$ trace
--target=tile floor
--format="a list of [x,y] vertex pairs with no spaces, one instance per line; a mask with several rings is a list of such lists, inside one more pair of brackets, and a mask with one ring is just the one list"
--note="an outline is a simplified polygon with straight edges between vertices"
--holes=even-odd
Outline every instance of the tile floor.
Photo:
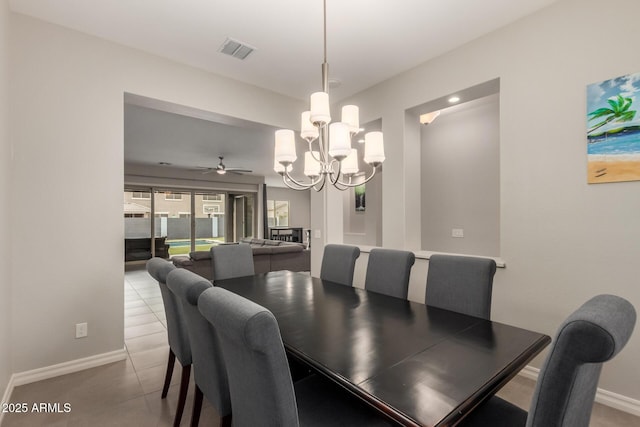
[[[6,414],[1,427],[24,426],[32,427],[41,426],[172,426],[177,398],[180,366],[176,365],[169,395],[164,401],[160,398],[168,352],[166,325],[162,300],[158,286],[144,270],[144,265],[126,272],[124,285],[125,305],[125,342],[128,353],[127,360],[14,388],[11,402],[22,402],[71,403],[71,413],[44,413]],[[640,418],[596,403],[591,422],[591,427],[640,426]],[[532,380],[518,376],[497,393],[502,397],[524,408],[529,406],[534,384]],[[200,422],[200,426],[218,426],[218,415],[205,399]],[[191,386],[182,422],[185,427],[190,423],[193,386]]]
[[[45,413],[5,414],[1,427],[24,426],[32,427],[41,426],[134,426],[138,427],[155,426],[172,426],[178,394],[181,368],[179,364],[175,366],[170,391],[166,399],[160,398],[169,350],[166,331],[166,320],[160,291],[157,284],[148,274],[143,265],[126,272],[124,286],[125,310],[125,342],[128,353],[127,360],[18,387],[13,392],[10,402],[28,402],[29,406],[36,402],[71,404],[71,413]],[[200,426],[218,426],[218,414],[205,400],[200,419]],[[191,385],[181,425],[189,426],[193,396],[193,385]]]

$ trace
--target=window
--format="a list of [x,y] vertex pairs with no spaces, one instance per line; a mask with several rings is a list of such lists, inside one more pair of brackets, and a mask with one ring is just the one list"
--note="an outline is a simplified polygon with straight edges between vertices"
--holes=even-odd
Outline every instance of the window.
[[174,200],[181,201],[182,199],[182,193],[165,192],[165,200]]
[[281,201],[267,200],[267,207],[268,227],[274,227],[289,226],[289,201]]
[[147,192],[133,191],[131,194],[132,199],[145,200],[150,200],[151,198],[151,193],[149,192]]
[[167,212],[156,212],[154,216],[157,218],[160,217],[168,218],[169,217],[169,213]]
[[204,214],[208,214],[219,213],[220,211],[220,206],[218,205],[203,205],[203,212]]
[[126,218],[143,218],[146,216],[142,213],[125,213],[124,216]]
[[222,195],[220,194],[203,194],[202,197],[203,197],[203,201],[222,201]]
[[190,212],[179,212],[179,218],[190,218],[191,215]]

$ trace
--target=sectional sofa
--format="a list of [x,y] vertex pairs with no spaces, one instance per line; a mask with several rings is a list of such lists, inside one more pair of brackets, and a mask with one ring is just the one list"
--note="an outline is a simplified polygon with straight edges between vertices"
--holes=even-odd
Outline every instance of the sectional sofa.
[[[248,244],[252,246],[254,266],[256,274],[265,272],[282,270],[301,271],[310,271],[310,250],[305,248],[303,244],[274,240],[251,238],[242,239],[238,244]],[[181,256],[173,257],[172,260],[176,267],[188,269],[212,281],[215,276],[215,266],[212,264],[210,251],[193,251],[187,256]]]

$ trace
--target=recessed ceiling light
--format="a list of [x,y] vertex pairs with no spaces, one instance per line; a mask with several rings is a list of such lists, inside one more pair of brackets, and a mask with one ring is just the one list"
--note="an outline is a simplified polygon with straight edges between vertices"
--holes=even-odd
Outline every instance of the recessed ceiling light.
[[171,166],[172,164],[168,162],[160,162],[157,164],[164,166]]
[[448,99],[449,104],[450,103],[456,103],[460,101],[460,98],[456,96],[453,96]]

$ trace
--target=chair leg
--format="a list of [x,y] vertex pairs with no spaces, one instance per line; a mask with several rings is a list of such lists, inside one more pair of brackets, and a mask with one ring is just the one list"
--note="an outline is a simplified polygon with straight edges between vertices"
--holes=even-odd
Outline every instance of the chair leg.
[[166,371],[164,384],[161,396],[162,399],[166,398],[169,388],[170,384],[176,357],[170,347],[167,367]]
[[191,365],[187,365],[182,367],[182,371],[178,404],[174,421],[174,427],[179,427],[184,409],[185,405],[189,382]]
[[199,421],[203,400],[203,394],[197,384],[195,386],[195,393],[193,407],[191,422],[191,427],[198,427]]
[[220,427],[231,427],[232,425],[232,414],[229,414],[221,418],[220,423]]

